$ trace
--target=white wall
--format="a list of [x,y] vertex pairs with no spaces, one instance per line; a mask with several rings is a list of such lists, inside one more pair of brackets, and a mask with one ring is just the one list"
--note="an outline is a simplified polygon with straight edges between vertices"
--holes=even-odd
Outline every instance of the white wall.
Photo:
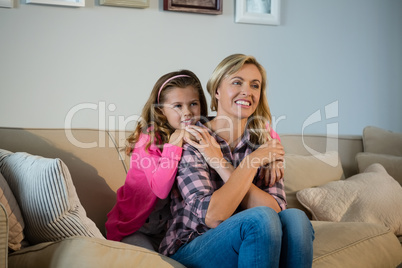
[[[99,6],[98,0],[87,0],[87,7],[81,8],[36,5],[21,3],[14,9],[0,8],[0,126],[19,127],[64,127],[69,112],[82,106],[88,109],[78,111],[72,118],[72,127],[99,128],[122,128],[122,124],[114,123],[119,117],[128,121],[132,115],[139,115],[153,85],[159,76],[167,72],[184,68],[193,70],[206,86],[206,81],[218,62],[229,54],[238,52],[254,55],[267,68],[269,83],[269,100],[278,133],[327,133],[327,126],[332,127],[331,133],[350,134],[361,134],[365,125],[373,125],[402,133],[402,0],[282,0],[282,22],[280,26],[238,24],[234,23],[234,1],[223,1],[223,15],[207,15],[162,11],[162,0],[152,0],[149,8],[141,9]],[[318,118],[308,118],[317,111],[322,111],[322,120],[314,123]]]

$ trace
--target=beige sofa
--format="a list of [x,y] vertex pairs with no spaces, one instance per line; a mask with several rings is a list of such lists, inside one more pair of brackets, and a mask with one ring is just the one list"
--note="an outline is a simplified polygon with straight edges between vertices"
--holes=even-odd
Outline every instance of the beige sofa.
[[[129,159],[119,150],[128,132],[101,131],[88,129],[65,130],[61,129],[34,129],[0,128],[0,148],[12,152],[23,152],[48,158],[60,158],[68,168],[80,203],[85,210],[89,221],[93,221],[103,237],[105,233],[104,227],[106,216],[114,204],[116,191],[124,182]],[[76,236],[61,238],[57,241],[42,242],[34,245],[30,244],[19,250],[8,253],[8,239],[12,236],[7,232],[10,227],[6,210],[1,205],[0,214],[0,267],[180,267],[180,264],[155,252],[122,243],[107,240],[96,235]],[[400,242],[392,230],[384,225],[361,222],[333,222],[312,220],[315,232],[313,267],[397,267],[402,261],[402,250]],[[296,194],[300,188],[321,185],[340,179],[339,170],[343,171],[346,178],[359,173],[355,158],[358,153],[363,151],[362,137],[328,137],[321,135],[281,135],[287,153],[286,174],[298,178],[288,178],[289,184],[286,189],[289,199],[289,207],[299,207],[311,213],[297,202]],[[329,163],[329,169],[316,167],[319,159],[311,154],[329,151],[329,149],[338,151],[341,161],[341,165],[332,165],[327,158],[319,161]],[[27,205],[19,204],[23,215]],[[24,230],[25,239],[32,236]],[[0,169],[4,167],[0,156]],[[26,223],[25,228],[32,227]],[[311,181],[310,177],[318,177]],[[306,186],[304,182],[311,184]]]

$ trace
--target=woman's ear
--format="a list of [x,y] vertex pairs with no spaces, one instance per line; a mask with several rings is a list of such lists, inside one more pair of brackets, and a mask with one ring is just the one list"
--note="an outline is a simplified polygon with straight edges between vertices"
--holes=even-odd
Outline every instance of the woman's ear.
[[215,93],[215,97],[218,101],[220,97],[220,95],[219,88],[218,88]]

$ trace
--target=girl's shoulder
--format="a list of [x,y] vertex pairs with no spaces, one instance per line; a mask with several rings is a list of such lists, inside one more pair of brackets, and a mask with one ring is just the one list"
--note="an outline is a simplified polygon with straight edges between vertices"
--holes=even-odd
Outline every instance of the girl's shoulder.
[[134,148],[138,148],[145,147],[148,143],[150,139],[150,135],[149,134],[141,133],[140,134],[137,141],[134,145]]
[[155,153],[160,154],[161,152],[161,150],[157,144],[157,137],[154,137],[152,141],[151,140],[152,135],[145,133],[141,133],[137,141],[134,146],[134,150],[144,150],[148,152],[148,153],[155,152]]
[[280,138],[277,132],[273,130],[273,129],[270,125],[268,121],[266,124],[266,128],[269,132],[272,139],[278,139],[280,142]]

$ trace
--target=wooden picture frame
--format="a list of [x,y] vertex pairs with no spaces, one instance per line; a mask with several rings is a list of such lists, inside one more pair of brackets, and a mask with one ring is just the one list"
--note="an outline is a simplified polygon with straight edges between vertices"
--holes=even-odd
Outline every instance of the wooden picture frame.
[[4,7],[5,8],[13,8],[14,6],[14,0],[0,0],[0,8]]
[[164,0],[164,10],[173,11],[190,12],[194,13],[198,13],[218,15],[222,14],[222,0]]
[[100,0],[100,5],[113,6],[127,7],[138,8],[148,8],[149,6],[149,0]]
[[69,6],[72,7],[84,7],[85,5],[85,0],[26,0],[26,3],[38,4],[51,5]]
[[281,0],[236,0],[235,22],[239,23],[262,24],[269,25],[280,25],[280,4]]

